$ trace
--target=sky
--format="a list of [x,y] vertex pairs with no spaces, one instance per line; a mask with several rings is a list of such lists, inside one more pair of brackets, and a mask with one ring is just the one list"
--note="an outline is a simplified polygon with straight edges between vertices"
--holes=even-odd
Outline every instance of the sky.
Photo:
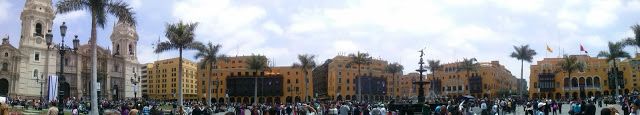
[[[530,65],[546,57],[557,57],[563,54],[580,54],[579,47],[581,43],[591,56],[596,56],[599,51],[606,50],[608,41],[617,41],[634,35],[629,26],[640,23],[640,1],[636,0],[477,0],[470,1],[464,0],[331,0],[124,0],[132,6],[137,19],[138,47],[138,60],[142,63],[148,63],[156,60],[177,57],[177,51],[158,54],[153,53],[153,43],[158,40],[167,41],[163,34],[165,25],[181,21],[198,23],[195,40],[206,43],[222,44],[222,53],[232,56],[257,54],[266,55],[277,66],[287,66],[297,61],[297,54],[317,54],[316,62],[320,64],[337,55],[345,55],[359,51],[368,53],[374,57],[403,64],[405,73],[412,72],[418,68],[419,55],[418,50],[425,49],[425,60],[440,60],[445,63],[451,63],[467,58],[477,58],[480,62],[499,61],[509,69],[515,77],[520,77],[520,61],[510,57],[514,45],[528,45],[537,52],[533,63],[524,63],[524,78],[528,79]],[[11,43],[17,47],[20,30],[20,16],[25,0],[0,0],[0,35],[7,35],[11,37]],[[53,31],[55,32],[63,20],[69,26],[68,34],[78,34],[82,43],[86,43],[90,33],[90,17],[87,11],[80,11],[56,15]],[[104,29],[98,29],[99,45],[109,48],[111,43],[109,38],[115,18],[111,17]],[[194,51],[186,51],[185,57],[193,60]],[[547,45],[555,51],[551,54],[544,49]],[[633,54],[637,49],[630,47],[625,50]],[[54,40],[59,41],[59,35]]]

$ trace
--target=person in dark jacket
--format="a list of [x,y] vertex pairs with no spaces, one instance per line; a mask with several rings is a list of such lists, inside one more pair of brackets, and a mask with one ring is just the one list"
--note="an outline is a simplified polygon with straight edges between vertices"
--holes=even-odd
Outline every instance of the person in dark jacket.
[[203,109],[198,105],[197,104],[192,107],[194,107],[192,113],[192,115],[204,115],[204,109]]
[[583,114],[586,115],[595,115],[596,111],[596,107],[594,103],[591,101],[590,100],[588,104],[586,104],[585,109],[583,109],[585,113]]

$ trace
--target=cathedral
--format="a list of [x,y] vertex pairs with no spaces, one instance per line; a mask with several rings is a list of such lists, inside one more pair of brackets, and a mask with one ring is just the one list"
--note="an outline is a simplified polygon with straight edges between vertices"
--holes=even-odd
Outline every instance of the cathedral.
[[[21,32],[18,47],[11,45],[9,41],[13,39],[8,36],[4,37],[0,46],[0,96],[6,96],[15,98],[30,99],[36,99],[40,97],[46,97],[48,93],[48,76],[54,75],[58,76],[62,76],[66,79],[60,82],[59,89],[63,91],[62,95],[66,98],[89,98],[91,87],[91,48],[90,41],[77,46],[77,50],[67,52],[64,57],[59,54],[57,48],[47,44],[45,36],[52,28],[57,27],[62,24],[54,24],[55,13],[51,0],[26,0],[20,17],[21,21]],[[110,38],[113,49],[108,49],[98,46],[97,50],[98,62],[97,66],[98,76],[98,98],[112,100],[118,99],[133,98],[135,93],[141,94],[133,84],[133,82],[138,82],[142,72],[138,69],[142,66],[138,63],[136,50],[138,38],[135,25],[118,22],[114,25]],[[75,38],[70,34],[65,37],[66,41],[78,40],[77,35]],[[56,37],[60,37],[58,32],[51,32]],[[60,64],[62,64],[64,69],[60,74]],[[53,45],[61,42],[59,41],[53,41]]]

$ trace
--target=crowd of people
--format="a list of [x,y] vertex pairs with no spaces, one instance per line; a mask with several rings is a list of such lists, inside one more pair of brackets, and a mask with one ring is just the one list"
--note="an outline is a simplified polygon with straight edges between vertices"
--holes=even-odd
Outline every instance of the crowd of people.
[[[407,101],[369,101],[365,102],[351,101],[320,101],[288,103],[263,103],[259,104],[251,103],[209,103],[194,101],[187,101],[181,106],[174,101],[144,100],[146,99],[108,101],[104,100],[100,101],[98,107],[101,114],[138,115],[159,115],[163,114],[180,115],[206,115],[217,114],[240,115],[409,115],[413,114],[432,115],[504,115],[508,114],[543,115],[594,115],[598,114],[603,115],[640,115],[640,100],[635,96],[622,96],[614,99],[610,98],[596,98],[564,100],[542,99],[537,99],[523,100],[511,98],[499,98],[493,99],[483,98],[479,99],[457,98],[428,99],[424,104],[407,103]],[[0,115],[8,115],[8,110],[9,106],[20,106],[26,109],[46,110],[48,115],[53,115],[58,113],[60,107],[74,115],[83,114],[88,114],[91,106],[87,99],[79,99],[71,98],[64,101],[63,105],[54,102],[48,103],[42,103],[38,100],[24,100],[20,99],[0,101]],[[563,110],[562,106],[568,107],[568,110]],[[619,105],[618,109],[613,105]],[[517,106],[522,110],[516,110]],[[597,111],[596,106],[601,110]]]

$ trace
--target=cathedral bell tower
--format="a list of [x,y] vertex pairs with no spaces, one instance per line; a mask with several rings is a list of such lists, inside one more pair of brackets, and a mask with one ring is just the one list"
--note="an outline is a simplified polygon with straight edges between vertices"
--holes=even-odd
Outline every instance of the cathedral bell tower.
[[124,58],[127,62],[138,63],[137,56],[137,47],[138,35],[135,29],[136,29],[135,25],[133,25],[120,21],[118,21],[114,27],[111,35],[110,38],[112,42],[113,47],[112,52],[114,56]]

